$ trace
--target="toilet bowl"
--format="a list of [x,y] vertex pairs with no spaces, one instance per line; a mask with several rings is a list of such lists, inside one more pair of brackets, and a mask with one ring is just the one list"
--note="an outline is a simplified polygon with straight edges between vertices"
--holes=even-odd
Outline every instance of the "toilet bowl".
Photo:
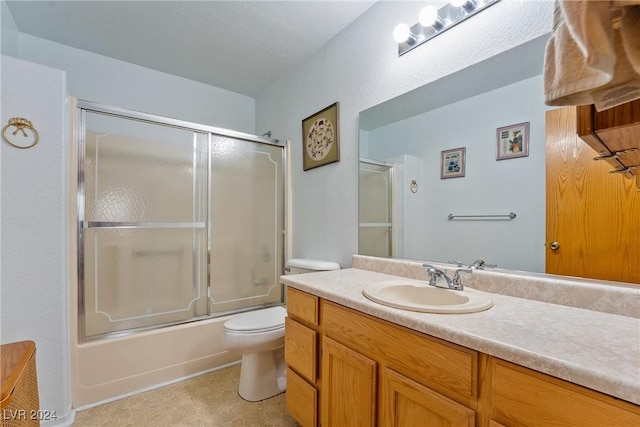
[[[286,387],[286,367],[284,359],[284,336],[286,311],[284,307],[278,306],[244,313],[234,317],[224,323],[224,344],[226,349],[242,353],[240,380],[238,392],[241,397],[248,401],[259,401],[272,397],[285,391]],[[331,262],[302,259],[292,259],[287,264],[285,274],[300,274],[304,273],[340,269],[340,264]]]
[[284,392],[286,386],[284,356],[284,326],[286,311],[283,307],[272,307],[242,314],[224,322],[224,345],[229,350],[242,352],[239,393],[242,398],[249,401],[260,401]]

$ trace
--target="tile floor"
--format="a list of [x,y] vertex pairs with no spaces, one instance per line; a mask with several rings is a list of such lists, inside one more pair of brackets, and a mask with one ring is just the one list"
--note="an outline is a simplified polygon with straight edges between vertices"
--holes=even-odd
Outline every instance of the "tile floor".
[[240,365],[234,366],[109,403],[78,412],[73,427],[119,426],[123,427],[168,426],[199,427],[213,426],[236,427],[264,427],[271,426],[294,427],[300,426],[285,410],[285,393],[260,402],[246,402],[237,393]]

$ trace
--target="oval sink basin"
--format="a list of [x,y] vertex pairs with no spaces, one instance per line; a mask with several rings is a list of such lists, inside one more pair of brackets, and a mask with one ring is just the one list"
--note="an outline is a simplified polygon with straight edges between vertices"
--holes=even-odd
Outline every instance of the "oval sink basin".
[[493,306],[493,300],[485,293],[468,289],[460,291],[434,287],[424,282],[404,280],[394,280],[374,283],[366,286],[362,291],[364,296],[377,303],[396,308],[413,311],[431,313],[442,313],[453,314],[472,313],[487,310]]

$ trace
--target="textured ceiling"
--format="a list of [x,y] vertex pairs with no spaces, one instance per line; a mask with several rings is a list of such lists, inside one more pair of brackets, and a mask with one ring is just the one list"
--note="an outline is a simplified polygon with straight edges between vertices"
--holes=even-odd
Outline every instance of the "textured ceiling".
[[375,1],[7,1],[7,5],[20,32],[135,64],[198,81],[254,97],[286,71],[302,62],[370,7]]

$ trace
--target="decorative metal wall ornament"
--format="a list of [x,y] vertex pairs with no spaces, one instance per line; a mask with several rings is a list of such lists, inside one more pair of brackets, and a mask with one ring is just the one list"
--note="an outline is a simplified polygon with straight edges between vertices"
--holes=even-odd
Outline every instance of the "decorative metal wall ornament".
[[[39,134],[35,128],[29,120],[21,117],[16,117],[9,119],[8,124],[3,128],[2,133],[3,138],[7,143],[16,148],[22,149],[26,149],[30,148],[34,146],[38,143],[39,139]],[[15,130],[9,134],[15,136],[20,132],[22,133],[23,137],[27,138],[29,135],[26,130],[30,130],[33,135],[33,141],[28,145],[21,145],[15,142],[16,141],[11,141],[7,135],[7,131],[14,126]]]

